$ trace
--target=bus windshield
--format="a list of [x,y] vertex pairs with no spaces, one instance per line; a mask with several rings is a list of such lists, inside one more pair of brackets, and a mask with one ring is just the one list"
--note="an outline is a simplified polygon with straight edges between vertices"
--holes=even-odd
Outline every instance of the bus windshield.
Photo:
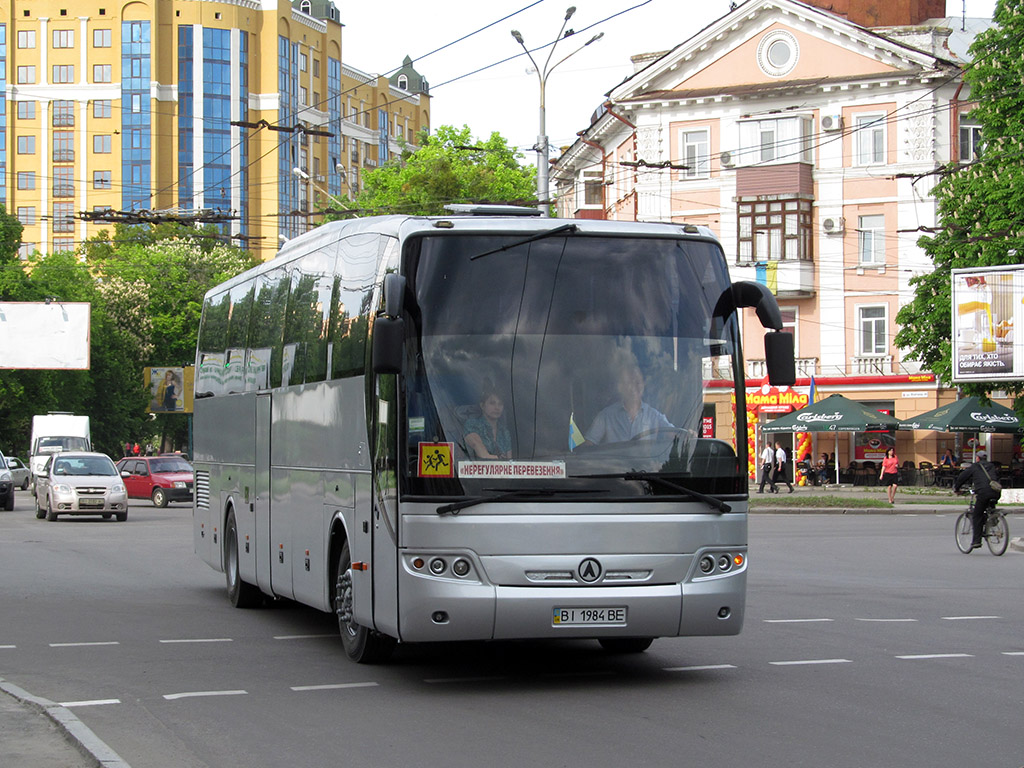
[[740,380],[738,333],[735,315],[715,316],[720,297],[731,287],[726,265],[718,244],[700,239],[560,235],[524,243],[524,235],[455,235],[423,237],[405,252],[412,300],[408,315],[404,386],[405,416],[398,438],[407,445],[401,470],[406,493],[428,496],[469,496],[493,490],[514,491],[519,487],[571,490],[602,488],[638,495],[671,495],[678,486],[706,493],[744,492],[746,456],[738,456],[731,443],[702,435],[702,420],[710,386],[725,394]]

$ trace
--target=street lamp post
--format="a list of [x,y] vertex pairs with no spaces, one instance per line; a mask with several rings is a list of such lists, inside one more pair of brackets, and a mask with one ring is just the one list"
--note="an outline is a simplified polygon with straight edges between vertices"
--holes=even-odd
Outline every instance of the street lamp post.
[[539,132],[536,149],[538,155],[537,188],[540,209],[544,217],[550,217],[551,213],[549,190],[549,148],[546,127],[546,82],[548,77],[556,67],[587,46],[603,37],[603,32],[594,36],[585,43],[551,66],[551,60],[559,41],[573,34],[572,30],[565,32],[566,24],[576,11],[575,6],[571,6],[566,11],[561,29],[549,53],[543,69],[539,66],[526,46],[522,34],[517,30],[511,30],[512,36],[523,49],[533,65],[538,77],[539,85]]
[[342,209],[348,210],[349,206],[318,184],[309,174],[299,167],[293,167],[292,172],[293,174],[325,195]]

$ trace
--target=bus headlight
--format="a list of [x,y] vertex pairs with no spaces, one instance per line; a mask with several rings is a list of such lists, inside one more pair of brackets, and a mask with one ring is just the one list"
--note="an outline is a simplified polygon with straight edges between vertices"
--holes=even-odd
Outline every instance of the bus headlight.
[[430,562],[429,567],[431,572],[436,575],[441,575],[447,570],[447,564],[445,560],[439,557],[435,557]]
[[699,567],[703,574],[709,574],[714,570],[715,564],[714,558],[709,555],[705,555],[700,558]]
[[454,574],[461,577],[466,576],[470,570],[470,564],[467,560],[460,558],[453,563],[452,569]]

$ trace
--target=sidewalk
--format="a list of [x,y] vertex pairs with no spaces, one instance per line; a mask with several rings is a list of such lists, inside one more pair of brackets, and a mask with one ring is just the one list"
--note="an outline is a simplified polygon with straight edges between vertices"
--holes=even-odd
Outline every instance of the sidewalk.
[[39,698],[0,678],[0,766],[15,768],[130,768],[127,764],[78,719],[69,709],[53,702]]

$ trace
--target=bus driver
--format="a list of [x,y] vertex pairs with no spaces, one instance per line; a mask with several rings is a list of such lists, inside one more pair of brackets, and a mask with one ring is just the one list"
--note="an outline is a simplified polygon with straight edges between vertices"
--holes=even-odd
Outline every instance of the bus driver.
[[653,432],[663,428],[674,429],[674,427],[662,413],[643,401],[644,383],[643,375],[634,360],[623,365],[619,370],[617,380],[617,389],[620,400],[599,412],[585,437],[588,443],[599,443],[624,442],[638,436]]

